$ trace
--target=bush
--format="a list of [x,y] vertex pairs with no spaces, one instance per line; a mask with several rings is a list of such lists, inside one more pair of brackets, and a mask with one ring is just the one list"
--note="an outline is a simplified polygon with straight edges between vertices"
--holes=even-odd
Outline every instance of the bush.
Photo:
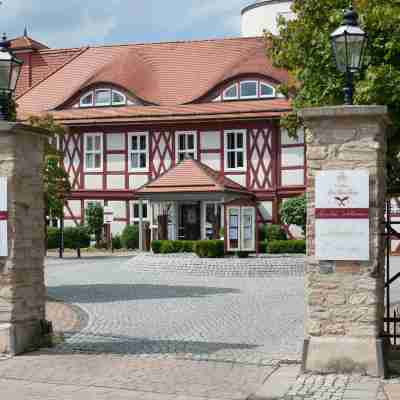
[[118,250],[122,248],[122,244],[121,237],[120,235],[116,235],[112,237],[112,245],[113,249],[114,249]]
[[259,252],[262,254],[264,254],[268,252],[268,242],[264,240],[264,241],[259,242]]
[[174,253],[178,252],[176,250],[177,246],[174,243],[174,241],[168,240],[163,240],[161,246],[161,250],[160,250],[162,254],[167,254]]
[[47,230],[47,249],[57,249],[59,248],[60,238],[60,230],[57,228],[52,227],[48,227]]
[[127,225],[124,229],[121,236],[121,240],[122,246],[126,249],[137,249],[139,246],[139,229],[137,225]]
[[199,241],[195,243],[194,249],[197,255],[202,258],[206,257],[213,258],[219,258],[224,256],[225,252],[224,245],[224,241],[220,240],[202,240],[204,241]]
[[75,227],[68,227],[64,229],[64,248],[68,248],[73,249],[90,247],[90,236],[88,228],[84,226],[79,226]]
[[287,240],[286,232],[283,229],[280,225],[269,224],[265,224],[260,227],[259,234],[259,241],[261,242],[265,241],[282,240]]
[[306,244],[305,240],[276,240],[267,243],[267,249],[268,253],[277,254],[306,254]]
[[151,242],[151,246],[152,250],[155,254],[159,254],[161,252],[162,242],[164,241],[158,240],[154,240]]
[[282,220],[285,224],[290,225],[296,225],[301,227],[304,235],[306,228],[306,199],[304,194],[302,196],[289,199],[283,202],[282,206],[280,211]]

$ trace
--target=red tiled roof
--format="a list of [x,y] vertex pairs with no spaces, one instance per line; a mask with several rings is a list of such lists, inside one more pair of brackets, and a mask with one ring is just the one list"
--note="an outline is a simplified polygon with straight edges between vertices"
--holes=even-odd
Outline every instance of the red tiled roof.
[[15,51],[16,50],[37,50],[48,49],[48,47],[44,44],[37,41],[33,39],[28,36],[22,36],[9,40],[10,44],[10,49]]
[[184,193],[193,192],[197,193],[202,192],[223,192],[227,191],[248,193],[246,189],[237,183],[221,175],[216,171],[196,160],[190,159],[186,159],[171,168],[159,177],[138,189],[136,193],[140,196],[140,194],[161,193]]
[[57,108],[82,89],[94,83],[114,83],[123,87],[148,102],[164,106],[187,104],[194,101],[208,92],[223,81],[241,74],[262,74],[277,82],[286,81],[287,73],[283,70],[275,68],[265,55],[265,44],[263,38],[237,38],[212,40],[164,43],[138,44],[89,48],[62,68],[52,74],[40,84],[30,90],[18,99],[19,113],[36,113]]
[[[138,122],[192,120],[205,120],[245,118],[259,118],[278,117],[291,109],[290,102],[285,99],[273,99],[269,100],[238,101],[226,102],[201,103],[185,105],[169,106],[134,106],[94,108],[81,108],[50,112],[56,120],[68,125],[117,122]],[[28,119],[29,114],[19,116],[23,119]]]

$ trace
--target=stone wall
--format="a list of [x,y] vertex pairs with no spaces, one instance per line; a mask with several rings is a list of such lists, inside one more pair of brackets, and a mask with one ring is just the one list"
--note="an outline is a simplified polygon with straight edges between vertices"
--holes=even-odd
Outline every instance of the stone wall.
[[44,210],[42,168],[44,147],[43,132],[26,126],[2,121],[0,125],[0,176],[8,177],[8,242],[9,254],[7,258],[0,258],[0,353],[17,354],[35,347],[39,343],[42,331],[41,323],[45,318],[45,305],[46,289],[44,283]]
[[[302,110],[301,114],[308,129],[307,148],[307,195],[308,203],[306,277],[306,303],[307,307],[306,328],[306,338],[303,365],[303,369],[321,372],[342,372],[353,371],[366,372],[372,375],[382,375],[383,371],[382,341],[384,308],[384,271],[385,267],[383,226],[386,188],[385,166],[386,146],[385,132],[386,120],[386,108],[377,106],[363,107],[352,107],[345,106]],[[319,170],[350,170],[353,169],[369,169],[370,178],[370,261],[319,261],[315,256],[315,173]]]

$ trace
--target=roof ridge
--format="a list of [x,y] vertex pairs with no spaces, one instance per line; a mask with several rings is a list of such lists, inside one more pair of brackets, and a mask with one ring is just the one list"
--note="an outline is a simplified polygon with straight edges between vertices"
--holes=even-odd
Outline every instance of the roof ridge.
[[67,60],[63,63],[57,68],[45,77],[37,82],[22,93],[17,97],[16,96],[16,100],[18,100],[35,88],[41,84],[52,76],[57,72],[73,61],[89,49],[90,48],[83,48],[82,50],[77,52],[74,56]]

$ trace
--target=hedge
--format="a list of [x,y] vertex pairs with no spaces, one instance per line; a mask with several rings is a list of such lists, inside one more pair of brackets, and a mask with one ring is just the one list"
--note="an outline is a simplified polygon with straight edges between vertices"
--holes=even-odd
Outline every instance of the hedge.
[[[64,248],[68,248],[73,249],[90,247],[90,235],[87,227],[83,226],[76,227],[68,227],[64,229]],[[51,227],[49,227],[47,231],[47,249],[58,249],[60,245],[60,229]]]
[[114,249],[118,250],[122,248],[122,244],[121,237],[120,235],[116,235],[112,237],[112,245],[113,249]]
[[211,258],[219,258],[224,257],[225,251],[224,245],[224,241],[220,240],[205,240],[201,241],[197,241],[195,245],[195,252],[199,257],[204,258],[206,257]]
[[153,240],[151,245],[152,249],[155,254],[162,253],[162,254],[177,253],[190,253],[194,251],[194,247],[195,241],[183,241],[161,240]]
[[261,242],[265,241],[282,240],[287,240],[287,236],[286,233],[280,225],[269,224],[265,224],[260,226],[259,231],[259,241]]
[[122,246],[126,249],[135,249],[139,248],[139,229],[137,225],[127,225],[124,229],[121,236],[121,240]]
[[267,243],[267,252],[273,254],[306,254],[306,244],[305,240],[275,240]]

